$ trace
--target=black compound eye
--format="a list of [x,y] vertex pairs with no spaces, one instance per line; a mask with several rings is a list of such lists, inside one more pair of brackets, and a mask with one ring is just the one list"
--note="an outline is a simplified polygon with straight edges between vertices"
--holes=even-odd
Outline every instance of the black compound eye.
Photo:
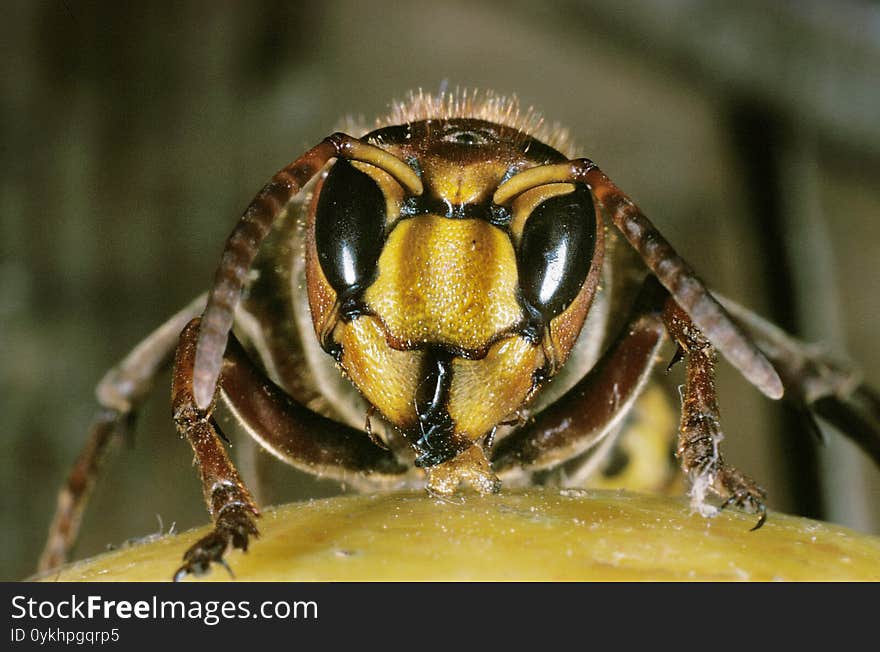
[[530,307],[536,310],[546,322],[565,310],[579,293],[590,269],[596,243],[596,216],[592,196],[585,186],[578,185],[573,192],[553,197],[539,204],[532,212],[525,224],[518,254],[519,281],[523,297]]
[[316,210],[315,229],[316,247],[321,267],[328,281],[342,301],[352,298],[371,283],[377,271],[377,264],[384,242],[384,230],[386,219],[386,201],[378,185],[371,177],[344,160],[338,160],[329,173],[321,189]]

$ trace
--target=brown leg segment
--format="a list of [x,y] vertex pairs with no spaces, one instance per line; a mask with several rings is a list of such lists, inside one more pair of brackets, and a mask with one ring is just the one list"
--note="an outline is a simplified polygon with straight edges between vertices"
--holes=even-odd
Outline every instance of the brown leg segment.
[[103,409],[97,414],[92,423],[87,440],[58,495],[55,514],[49,528],[47,539],[37,567],[38,573],[44,573],[63,564],[66,560],[69,552],[76,540],[85,508],[103,462],[113,446],[125,433],[127,422],[125,415],[111,409]]
[[682,309],[654,277],[648,277],[641,291],[631,318],[619,337],[590,372],[558,401],[536,416],[534,421],[497,444],[492,454],[493,468],[501,474],[518,466],[533,470],[546,469],[578,455],[613,431],[640,393],[657,360],[659,351],[667,332],[685,353],[687,362],[687,379],[684,392],[678,453],[682,467],[691,480],[694,506],[706,516],[715,510],[704,501],[710,492],[722,498],[722,506],[735,505],[760,514],[755,530],[763,524],[766,516],[763,489],[735,469],[725,465],[719,447],[722,436],[720,428],[714,376],[716,353],[714,348]]
[[717,355],[714,348],[678,304],[670,299],[664,312],[664,319],[668,332],[685,352],[687,373],[682,405],[680,436],[677,452],[682,467],[692,483],[691,495],[693,507],[705,515],[712,515],[716,509],[706,503],[706,495],[711,492],[723,498],[722,509],[731,504],[761,515],[753,530],[758,529],[766,521],[765,492],[757,484],[734,468],[725,465],[720,449],[720,443],[723,438],[716,396],[715,377],[715,366]]
[[56,511],[50,526],[46,544],[38,564],[38,572],[45,572],[64,563],[78,533],[82,516],[102,463],[112,447],[126,432],[136,409],[150,389],[157,374],[170,363],[179,334],[185,324],[204,309],[206,296],[200,296],[176,314],[131,351],[127,357],[107,373],[96,388],[96,395],[101,409],[94,419],[87,440],[58,496]]
[[[264,376],[253,364],[235,337],[231,335],[224,359],[217,400],[221,400],[250,435],[269,451],[294,466],[317,474],[342,480],[348,472],[391,477],[405,472],[407,468],[399,464],[391,453],[375,445],[366,434],[317,414],[296,402]],[[192,391],[194,360],[201,320],[197,318],[191,321],[182,332],[175,362],[172,397],[175,422],[181,435],[188,439],[195,453],[207,506],[214,522],[214,530],[194,544],[184,555],[184,563],[174,576],[177,581],[189,573],[202,574],[215,562],[226,566],[223,556],[229,546],[246,550],[250,536],[258,536],[255,520],[259,510],[228,456],[224,445],[211,417],[214,402],[204,411],[197,408]]]
[[244,429],[267,450],[290,465],[313,474],[344,481],[347,474],[357,473],[375,477],[391,479],[405,473],[409,468],[398,462],[392,452],[377,443],[366,433],[313,412],[293,399],[256,368],[236,338],[230,335],[221,377],[219,397]]
[[196,407],[192,391],[193,370],[200,319],[196,318],[187,325],[181,334],[175,360],[172,390],[173,417],[181,436],[186,437],[192,446],[201,477],[205,501],[214,523],[214,530],[194,544],[184,555],[184,563],[174,576],[175,582],[189,573],[199,575],[205,573],[213,561],[225,565],[223,555],[229,545],[243,550],[247,549],[249,537],[258,535],[255,519],[259,511],[230,460],[210,417],[211,405],[206,412]]

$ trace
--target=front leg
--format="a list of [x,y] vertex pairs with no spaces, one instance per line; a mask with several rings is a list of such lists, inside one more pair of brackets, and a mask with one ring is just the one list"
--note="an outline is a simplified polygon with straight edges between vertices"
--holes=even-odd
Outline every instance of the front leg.
[[715,349],[678,304],[671,299],[667,303],[663,316],[669,334],[683,350],[686,357],[686,382],[683,394],[679,444],[676,451],[682,467],[691,482],[692,507],[705,516],[715,515],[717,509],[706,501],[710,493],[717,495],[724,501],[721,507],[735,505],[760,516],[753,530],[761,527],[766,520],[765,493],[761,487],[734,468],[725,465],[719,444],[723,438],[715,382],[715,367],[717,356]]
[[250,536],[258,536],[255,519],[259,514],[258,508],[228,457],[220,435],[212,420],[211,414],[216,402],[221,402],[244,430],[269,452],[293,466],[321,476],[343,481],[356,474],[390,482],[402,477],[408,468],[399,463],[392,452],[378,446],[364,433],[313,412],[290,397],[256,368],[234,335],[230,336],[224,356],[222,373],[215,397],[207,410],[199,410],[192,392],[194,359],[201,319],[191,320],[181,334],[175,364],[172,399],[175,421],[180,432],[192,445],[200,471],[205,500],[215,525],[214,530],[191,547],[184,555],[184,565],[176,572],[175,579],[180,579],[190,573],[201,574],[208,570],[212,561],[226,566],[223,556],[229,547],[247,550]]
[[205,501],[214,523],[214,530],[194,544],[184,555],[184,563],[174,576],[175,582],[190,573],[200,575],[208,571],[212,561],[226,566],[223,556],[230,545],[246,551],[250,537],[259,535],[254,519],[259,515],[259,510],[230,460],[210,416],[213,403],[204,412],[196,406],[192,390],[193,369],[200,319],[196,318],[187,325],[181,334],[175,360],[172,393],[173,417],[181,436],[186,437],[192,446],[200,472]]
[[591,371],[559,400],[536,416],[531,422],[497,444],[492,451],[492,467],[503,477],[518,467],[533,471],[553,468],[575,458],[614,433],[644,387],[667,333],[677,342],[687,357],[687,378],[683,399],[680,437],[677,454],[693,486],[691,493],[695,508],[706,516],[716,511],[706,500],[710,493],[722,497],[722,507],[736,505],[761,515],[756,528],[765,521],[764,492],[760,487],[736,470],[725,465],[719,446],[722,437],[714,381],[716,350],[654,276],[648,276],[627,325]]

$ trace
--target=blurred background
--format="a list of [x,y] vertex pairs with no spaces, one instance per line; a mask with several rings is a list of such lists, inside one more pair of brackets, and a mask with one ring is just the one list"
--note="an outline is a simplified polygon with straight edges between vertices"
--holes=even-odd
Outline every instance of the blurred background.
[[[33,572],[60,485],[83,440],[94,409],[93,388],[104,372],[165,318],[208,286],[225,237],[245,205],[271,174],[331,131],[346,113],[374,119],[411,89],[437,90],[443,84],[511,93],[570,129],[582,153],[595,160],[633,198],[712,286],[860,366],[873,386],[880,386],[880,218],[880,10],[877,5],[840,1],[571,1],[555,2],[376,1],[150,2],[11,1],[3,4],[0,92],[0,395],[4,427],[0,443],[0,579],[18,579]],[[862,453],[832,431],[819,447],[790,411],[765,399],[722,363],[720,393],[728,459],[768,488],[770,508],[831,520],[867,532],[880,533],[880,474]],[[178,438],[170,418],[168,376],[160,378],[138,421],[135,438],[111,459],[86,514],[77,558],[158,530],[157,515],[179,530],[208,522],[189,446]],[[291,488],[282,498],[335,491],[286,468],[272,470]]]

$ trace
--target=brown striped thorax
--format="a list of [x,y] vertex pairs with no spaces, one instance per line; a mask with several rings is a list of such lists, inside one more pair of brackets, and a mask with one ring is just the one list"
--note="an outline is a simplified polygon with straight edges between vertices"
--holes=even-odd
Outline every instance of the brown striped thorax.
[[176,428],[193,447],[214,529],[188,550],[176,577],[205,572],[230,546],[247,549],[260,509],[226,453],[224,430],[238,428],[278,458],[302,470],[365,490],[425,487],[432,493],[451,494],[463,483],[486,494],[504,485],[617,486],[641,490],[667,490],[672,428],[637,428],[650,376],[665,342],[671,339],[686,369],[676,455],[691,485],[692,506],[707,516],[730,504],[759,515],[756,528],[765,520],[764,492],[756,483],[724,462],[714,376],[718,352],[769,398],[790,397],[806,415],[810,408],[842,428],[880,460],[880,398],[853,373],[731,301],[716,297],[640,210],[591,160],[576,157],[563,131],[545,128],[531,113],[520,114],[516,102],[487,93],[429,96],[419,93],[372,128],[333,133],[274,175],[248,206],[228,237],[211,288],[139,344],[97,387],[102,411],[62,493],[41,566],[57,566],[70,548],[101,453],[124,428],[157,373],[174,352],[172,400]]
[[566,361],[596,293],[604,255],[602,222],[589,190],[573,183],[552,183],[529,190],[501,206],[492,197],[505,181],[529,168],[567,160],[559,151],[511,127],[470,117],[419,121],[377,129],[360,139],[408,163],[423,183],[421,195],[411,194],[381,167],[361,162],[337,161],[317,185],[308,211],[306,261],[309,303],[317,337],[368,401],[412,442],[419,454],[415,464],[430,467],[448,461],[512,417]]

